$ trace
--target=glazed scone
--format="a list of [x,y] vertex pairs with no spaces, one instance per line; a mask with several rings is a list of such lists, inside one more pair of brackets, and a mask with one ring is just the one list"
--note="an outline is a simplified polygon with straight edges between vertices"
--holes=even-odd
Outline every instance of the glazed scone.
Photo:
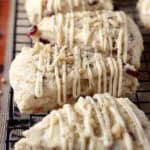
[[140,19],[143,24],[146,28],[150,28],[150,0],[139,0],[138,5],[137,3],[137,7],[139,12]]
[[92,49],[102,53],[105,56],[109,56],[113,55],[118,58],[122,59],[124,63],[128,63],[135,66],[137,69],[140,65],[141,54],[143,50],[143,40],[140,32],[137,26],[130,17],[128,17],[125,13],[120,11],[116,12],[108,11],[98,11],[94,12],[77,12],[73,14],[71,13],[65,15],[61,14],[55,15],[51,17],[47,17],[42,20],[37,26],[34,26],[31,32],[32,39],[38,40],[44,43],[56,44],[60,46],[65,45],[71,48],[75,46],[79,47],[83,50]]
[[61,109],[57,110],[54,110],[40,122],[24,132],[23,133],[24,138],[17,142],[15,146],[15,150],[78,150],[139,150],[149,150],[150,146],[150,123],[143,112],[137,108],[137,107],[126,98],[119,98],[119,99],[112,97],[108,94],[104,94],[102,95],[98,94],[93,97],[88,96],[84,98],[82,97],[79,98],[78,102],[76,102],[74,106],[67,104]]
[[88,10],[92,11],[105,9],[110,10],[114,9],[113,8],[112,0],[36,0],[36,3],[35,0],[26,0],[25,3],[25,8],[29,19],[31,23],[35,25],[35,24],[39,23],[42,19],[43,18],[47,16],[49,17],[53,15],[58,13],[62,13],[64,14],[68,12],[81,11],[79,12],[83,11]]
[[44,112],[67,103],[74,103],[77,97],[81,95],[92,95],[95,93],[103,93],[108,92],[112,95],[117,97],[123,95],[133,92],[137,89],[138,83],[137,79],[138,73],[134,67],[128,64],[123,64],[121,59],[116,60],[110,57],[104,59],[101,54],[94,52],[86,51],[82,51],[76,47],[69,51],[66,47],[59,48],[55,46],[50,48],[50,45],[44,45],[40,43],[37,43],[34,48],[24,48],[23,50],[16,58],[12,63],[10,70],[10,82],[14,90],[14,94],[15,100],[21,112]]

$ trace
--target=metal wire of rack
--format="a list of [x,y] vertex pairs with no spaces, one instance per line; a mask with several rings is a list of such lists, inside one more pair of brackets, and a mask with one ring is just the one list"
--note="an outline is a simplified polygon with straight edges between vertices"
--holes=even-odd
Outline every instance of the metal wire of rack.
[[[124,1],[115,0],[115,9],[123,10],[134,19],[139,26],[143,35],[144,39],[145,50],[142,57],[142,63],[140,71],[139,82],[140,80],[140,86],[136,93],[134,94],[130,97],[136,105],[146,113],[149,118],[150,118],[150,49],[149,51],[150,45],[150,30],[146,30],[141,24],[138,18],[138,15],[135,8],[137,0],[128,1],[130,0]],[[42,119],[46,114],[40,114],[36,115],[32,114],[28,115],[22,115],[17,108],[13,101],[14,96],[13,95],[13,91],[14,90],[10,89],[9,98],[9,120],[7,121],[6,136],[5,145],[4,149],[7,150],[13,150],[14,144],[17,141],[22,137],[22,131],[29,128],[30,127],[37,121]],[[30,23],[28,21],[24,8],[24,4],[22,0],[16,0],[15,8],[14,29],[13,49],[12,54],[13,54],[12,61],[24,45],[28,46],[32,46],[32,42],[26,35],[27,32],[29,27],[30,27]]]

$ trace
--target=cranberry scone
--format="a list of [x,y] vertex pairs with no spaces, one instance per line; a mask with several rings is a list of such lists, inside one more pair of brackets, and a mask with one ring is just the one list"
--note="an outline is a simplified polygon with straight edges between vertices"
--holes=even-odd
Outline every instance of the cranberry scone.
[[78,47],[73,48],[72,51],[67,49],[65,46],[60,48],[57,46],[51,47],[49,44],[45,45],[37,42],[33,48],[23,48],[23,51],[17,55],[15,59],[12,63],[10,70],[10,82],[14,90],[14,94],[15,100],[21,112],[44,112],[67,103],[74,103],[77,97],[81,95],[92,95],[95,93],[103,93],[108,92],[112,95],[117,97],[123,95],[133,92],[137,89],[138,83],[137,79],[138,73],[135,68],[135,67],[128,64],[124,64],[121,59],[118,58],[116,61],[113,57],[103,58],[100,53],[80,50]]
[[70,48],[75,46],[79,47],[83,50],[92,49],[102,53],[105,56],[112,56],[122,59],[124,63],[128,63],[135,66],[137,69],[140,65],[140,60],[141,54],[143,50],[143,40],[140,32],[137,26],[130,17],[128,17],[125,13],[120,11],[116,12],[108,11],[97,11],[93,12],[83,12],[69,13],[65,15],[61,14],[55,15],[51,17],[47,17],[42,20],[38,25],[33,27],[29,35],[34,39],[44,43],[49,43],[52,45],[56,44],[60,46],[65,45]]
[[150,28],[150,0],[139,0],[138,5],[137,3],[137,7],[139,12],[140,19],[143,24],[146,28]]
[[68,104],[64,105],[62,109],[54,110],[40,122],[35,125],[28,130],[24,131],[23,134],[24,138],[15,144],[15,150],[78,150],[139,150],[149,150],[150,146],[150,123],[143,112],[140,110],[132,103],[126,98],[116,98],[112,97],[108,94],[97,94],[92,97],[89,96],[85,97],[80,97],[79,99],[73,106]]
[[112,0],[36,0],[36,3],[35,0],[26,0],[25,3],[25,8],[29,19],[31,23],[35,25],[35,24],[39,23],[42,19],[42,18],[46,17],[50,17],[58,13],[62,13],[64,14],[68,12],[83,11],[88,10],[92,11],[105,9],[110,10],[114,9],[113,8]]

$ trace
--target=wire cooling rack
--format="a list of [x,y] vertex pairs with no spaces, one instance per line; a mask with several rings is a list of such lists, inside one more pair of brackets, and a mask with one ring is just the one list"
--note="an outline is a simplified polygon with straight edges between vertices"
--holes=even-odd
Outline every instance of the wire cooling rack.
[[[131,98],[136,105],[146,113],[149,118],[150,118],[150,49],[149,51],[150,45],[150,30],[146,30],[141,24],[138,18],[138,15],[135,7],[137,1],[135,0],[127,0],[125,1],[115,0],[115,9],[118,10],[123,10],[134,19],[139,26],[144,38],[145,51],[144,52],[142,58],[142,65],[141,65],[139,81],[140,81],[140,87],[136,93],[131,96]],[[5,150],[13,150],[14,144],[17,141],[22,137],[22,131],[29,128],[30,127],[37,121],[42,119],[45,114],[32,115],[24,115],[20,114],[20,113],[16,106],[13,102],[13,91],[14,90],[10,89],[9,100],[9,119],[7,122],[6,138],[5,143]],[[14,29],[13,49],[12,54],[13,52],[13,56],[12,60],[18,54],[23,46],[32,46],[32,42],[26,35],[27,32],[30,26],[30,22],[29,24],[24,8],[24,5],[23,0],[16,0],[15,8]]]

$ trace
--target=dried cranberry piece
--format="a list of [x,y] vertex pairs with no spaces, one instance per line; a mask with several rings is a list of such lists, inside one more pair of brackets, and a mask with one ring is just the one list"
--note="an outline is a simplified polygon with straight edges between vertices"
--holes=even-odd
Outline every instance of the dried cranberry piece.
[[126,72],[130,75],[134,77],[138,77],[139,75],[138,71],[130,69],[127,69]]
[[108,146],[108,150],[113,150],[114,148],[114,144],[110,145],[112,146]]
[[114,48],[112,51],[112,53],[116,55],[118,52],[118,48]]
[[120,8],[118,6],[114,6],[114,10],[120,10]]
[[56,44],[55,43],[51,43],[51,47],[54,47]]
[[46,76],[43,76],[43,80],[46,80]]
[[130,35],[130,40],[131,42],[134,41],[134,37],[132,33]]
[[127,64],[123,62],[123,66],[125,66]]
[[37,33],[38,29],[39,28],[35,25],[33,26],[32,27],[27,35],[30,37],[35,35]]
[[113,19],[113,16],[109,16],[108,19]]
[[136,139],[135,135],[131,132],[129,132],[129,134],[133,140],[134,141],[136,141]]
[[98,2],[99,1],[95,0],[91,2],[88,2],[88,4],[92,6],[97,4]]
[[1,31],[0,33],[0,38],[4,37],[3,36],[3,33]]
[[40,38],[39,41],[44,44],[49,44],[50,42],[46,39]]
[[50,17],[56,14],[53,12],[48,12],[47,11],[46,16]]
[[98,101],[96,98],[92,99],[96,102]]

